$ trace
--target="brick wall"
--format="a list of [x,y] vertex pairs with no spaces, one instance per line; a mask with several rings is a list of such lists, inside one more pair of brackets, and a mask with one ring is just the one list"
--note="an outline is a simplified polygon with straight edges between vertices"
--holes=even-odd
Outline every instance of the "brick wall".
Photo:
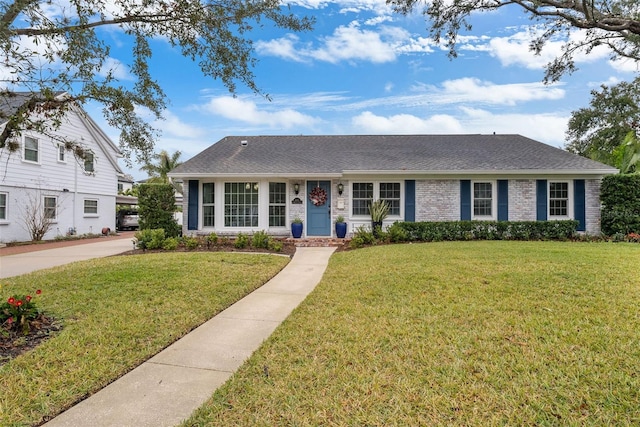
[[460,220],[460,180],[416,180],[416,221],[453,221]]
[[515,180],[509,180],[508,188],[509,198],[509,215],[508,219],[511,221],[536,221],[536,180],[530,179],[517,179]]

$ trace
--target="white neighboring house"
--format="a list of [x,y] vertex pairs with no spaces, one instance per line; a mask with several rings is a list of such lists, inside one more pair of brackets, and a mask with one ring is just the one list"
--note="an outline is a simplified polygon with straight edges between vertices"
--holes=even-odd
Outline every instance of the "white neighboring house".
[[[73,105],[55,134],[78,142],[92,154],[86,160],[78,159],[59,142],[49,136],[25,130],[20,138],[20,149],[12,154],[5,149],[0,151],[0,243],[32,240],[25,223],[28,211],[35,209],[49,216],[53,223],[45,235],[44,240],[72,234],[100,234],[105,227],[115,232],[115,213],[118,178],[125,175],[118,164],[118,158],[122,157],[120,150],[87,114],[78,106]],[[6,117],[25,100],[28,94],[17,92],[9,104],[1,104],[0,108]],[[5,126],[6,122],[0,124],[0,130]]]

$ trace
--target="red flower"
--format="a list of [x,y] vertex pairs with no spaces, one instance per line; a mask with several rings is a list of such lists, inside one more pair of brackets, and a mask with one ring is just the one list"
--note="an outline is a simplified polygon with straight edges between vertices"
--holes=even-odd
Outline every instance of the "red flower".
[[43,292],[39,289],[37,290],[36,291],[36,295],[39,295]]
[[30,302],[32,298],[30,295],[27,295],[25,298],[27,302]]
[[22,300],[18,300],[15,305],[19,307],[23,305],[23,301]]
[[7,300],[10,305],[12,305],[16,302],[15,301],[14,297],[9,297],[8,300]]
[[7,322],[10,326],[13,322],[13,317],[10,317],[7,319]]

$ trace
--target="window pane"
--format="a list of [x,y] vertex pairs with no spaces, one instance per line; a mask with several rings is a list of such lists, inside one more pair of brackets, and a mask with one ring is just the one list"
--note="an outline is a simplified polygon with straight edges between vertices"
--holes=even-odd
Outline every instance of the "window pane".
[[58,160],[62,162],[66,161],[65,160],[65,149],[63,145],[59,145],[58,148]]
[[87,172],[94,172],[94,158],[93,154],[89,153],[87,153],[85,158],[84,165],[84,170]]
[[352,212],[354,216],[355,215],[365,216],[370,214],[369,210],[369,206],[373,197],[373,183],[353,183],[352,188],[353,196],[352,200],[353,204]]
[[24,158],[29,161],[38,162],[38,142],[35,138],[25,137],[25,143]]
[[5,193],[0,193],[0,220],[6,220],[7,218],[7,194]]
[[96,200],[84,200],[84,213],[87,214],[97,214],[98,212],[98,201]]
[[56,219],[56,207],[57,201],[55,197],[45,197],[44,200],[44,207],[45,217],[49,219]]
[[286,224],[286,183],[269,183],[269,227],[284,227]]
[[215,227],[215,183],[203,183],[203,205],[202,207],[203,227]]
[[549,216],[568,216],[569,183],[566,182],[551,182],[549,186]]
[[210,204],[214,203],[214,183],[207,183],[203,184],[203,204]]
[[389,215],[400,215],[400,183],[380,183],[380,193],[379,198],[386,201],[389,205]]
[[258,182],[246,182],[244,183],[225,183],[225,226],[230,227],[258,227]]
[[473,184],[473,202],[474,216],[492,216],[492,183],[488,182],[478,182]]

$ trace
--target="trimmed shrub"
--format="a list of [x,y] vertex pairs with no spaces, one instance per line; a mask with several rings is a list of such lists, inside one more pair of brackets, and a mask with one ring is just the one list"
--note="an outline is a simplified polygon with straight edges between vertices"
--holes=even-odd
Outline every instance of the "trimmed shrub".
[[620,174],[607,176],[602,181],[600,195],[600,199],[602,204],[601,215],[601,231],[606,235],[612,236],[618,234],[640,233],[640,174]]
[[262,248],[266,249],[269,248],[270,236],[263,230],[259,230],[254,233],[251,240],[251,245],[255,248]]
[[166,237],[176,237],[180,235],[180,227],[175,220],[173,215],[176,209],[174,191],[173,187],[169,184],[143,184],[138,187],[139,194],[138,198],[139,210],[139,219],[140,229],[164,229]]
[[165,233],[164,229],[144,229],[135,233],[134,236],[137,240],[137,247],[144,250],[149,249],[149,250],[162,248],[165,238]]
[[[578,222],[573,220],[565,220],[561,221],[529,221],[525,222],[469,221],[429,222],[397,222],[388,228],[387,236],[390,242],[403,242],[420,241],[425,242],[471,240],[567,240],[573,238],[577,230]],[[353,238],[359,237],[357,231]],[[363,240],[362,235],[357,244]]]

